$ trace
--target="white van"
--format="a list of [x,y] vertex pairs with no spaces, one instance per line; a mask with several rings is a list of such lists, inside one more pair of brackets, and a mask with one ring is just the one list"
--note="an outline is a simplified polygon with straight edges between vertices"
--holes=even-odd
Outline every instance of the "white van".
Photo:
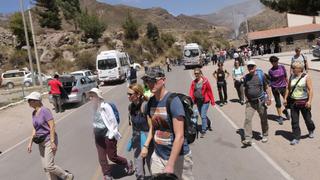
[[109,51],[102,51],[97,57],[96,63],[96,67],[98,75],[98,78],[99,82],[105,82],[116,81],[120,80],[121,81],[125,81],[127,76],[127,73],[130,67],[129,62],[130,64],[130,58],[128,54],[124,52],[120,52],[116,50],[111,50]]
[[183,55],[184,65],[187,70],[190,67],[196,66],[201,67],[204,65],[204,60],[202,56],[202,47],[196,43],[192,43],[185,45],[183,51]]

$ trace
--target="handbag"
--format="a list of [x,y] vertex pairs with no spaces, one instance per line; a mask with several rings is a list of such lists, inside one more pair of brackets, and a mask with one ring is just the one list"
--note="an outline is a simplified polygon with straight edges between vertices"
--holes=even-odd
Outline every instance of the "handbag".
[[35,135],[32,139],[33,142],[37,144],[39,144],[43,142],[44,142],[45,138],[46,140],[47,135]]
[[293,105],[294,101],[295,100],[291,98],[291,96],[294,91],[296,87],[300,81],[300,80],[307,74],[303,73],[296,83],[292,88],[292,89],[287,97],[286,102],[287,100],[287,104],[285,108],[290,109],[291,105]]
[[308,102],[308,99],[300,99],[298,100],[294,100],[293,104],[294,106],[294,107],[298,108],[302,108],[306,107],[306,103]]

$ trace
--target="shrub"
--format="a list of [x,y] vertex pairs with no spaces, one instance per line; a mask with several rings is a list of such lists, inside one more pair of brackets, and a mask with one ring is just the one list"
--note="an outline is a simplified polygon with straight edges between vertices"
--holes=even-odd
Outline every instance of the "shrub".
[[129,40],[137,40],[139,38],[139,34],[138,30],[140,25],[139,24],[131,15],[132,14],[128,14],[125,21],[122,26],[122,27],[124,30],[125,34],[125,38]]
[[171,47],[174,43],[175,41],[176,43],[176,38],[170,33],[163,33],[162,35],[161,33],[161,38],[168,47]]
[[85,69],[94,70],[96,69],[96,62],[95,64],[96,56],[96,52],[91,51],[89,52],[84,52],[79,54],[76,61],[77,66],[81,69]]
[[103,22],[99,20],[97,16],[86,14],[88,13],[83,13],[79,16],[78,21],[80,29],[84,31],[84,34],[87,39],[90,38],[91,38],[96,42],[102,35],[106,28],[106,26]]
[[13,68],[17,68],[26,67],[24,66],[28,65],[28,60],[29,62],[27,51],[23,50],[15,50],[14,53],[11,54],[9,58],[9,62],[10,64]]
[[148,38],[149,39],[153,41],[155,41],[159,39],[159,33],[158,28],[155,24],[149,23],[147,25],[147,34],[146,34]]

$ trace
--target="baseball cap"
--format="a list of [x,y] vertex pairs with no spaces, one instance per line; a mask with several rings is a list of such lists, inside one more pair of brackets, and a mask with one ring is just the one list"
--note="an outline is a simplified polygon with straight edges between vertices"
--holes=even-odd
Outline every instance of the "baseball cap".
[[104,99],[102,95],[102,91],[100,89],[96,88],[92,88],[89,92],[89,93],[92,92],[90,93],[95,93],[99,98]]
[[247,67],[248,65],[252,65],[256,66],[256,64],[253,60],[249,60],[247,63]]
[[42,100],[41,95],[39,92],[34,92],[30,93],[27,97],[26,95],[25,99],[30,100],[28,99],[32,100],[36,100],[41,101]]
[[153,67],[150,67],[145,74],[141,79],[144,80],[151,79],[155,79],[163,77],[165,77],[165,73],[163,69],[161,67],[157,66]]

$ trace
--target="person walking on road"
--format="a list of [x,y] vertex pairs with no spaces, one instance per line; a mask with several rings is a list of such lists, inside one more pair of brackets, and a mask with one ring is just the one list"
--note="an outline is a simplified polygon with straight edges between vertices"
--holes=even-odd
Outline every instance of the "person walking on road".
[[[136,176],[137,180],[144,180],[146,175],[151,177],[151,156],[153,152],[152,148],[150,143],[152,139],[152,135],[148,137],[151,139],[147,139],[148,133],[152,134],[152,130],[153,129],[149,128],[151,121],[148,122],[147,116],[144,107],[146,106],[148,98],[144,94],[142,85],[138,84],[134,84],[129,86],[127,94],[130,102],[129,107],[129,122],[132,127],[132,131],[131,146],[134,152],[134,163],[136,171]],[[146,169],[145,167],[146,164]]]
[[257,111],[260,117],[261,124],[262,130],[262,142],[265,143],[268,141],[268,130],[267,109],[266,105],[271,106],[271,92],[264,73],[261,69],[257,69],[256,64],[254,61],[251,60],[247,62],[247,66],[249,73],[245,75],[244,79],[245,95],[247,99],[245,111],[244,134],[245,140],[241,141],[245,145],[251,145],[252,137],[252,119],[254,115],[255,111]]
[[[168,105],[171,109],[167,110],[167,102],[172,94],[166,90],[165,85],[166,80],[164,70],[157,67],[152,67],[142,79],[146,81],[154,96],[150,98],[146,111],[152,123],[152,127],[154,131],[154,141],[155,149],[151,159],[151,169],[153,174],[162,173],[173,173],[178,176],[179,179],[188,180],[193,180],[192,168],[193,164],[191,151],[185,137],[184,139],[184,122],[185,112],[182,103],[178,97],[173,98]],[[152,134],[147,135],[152,137]],[[169,110],[170,114],[167,114]]]
[[54,160],[57,152],[58,142],[58,137],[55,131],[55,124],[53,116],[49,109],[43,106],[42,101],[41,94],[38,92],[33,92],[24,98],[28,101],[29,106],[35,110],[32,113],[32,120],[33,128],[31,138],[28,145],[27,151],[30,153],[32,152],[32,144],[35,143],[39,145],[39,150],[43,168],[48,177],[49,180],[60,178],[66,180],[73,180],[74,175],[62,169],[62,168],[55,164]]
[[173,69],[171,69],[171,64],[170,59],[171,58],[167,57],[166,58],[167,72],[169,72]]
[[223,68],[223,63],[219,62],[218,64],[218,68],[215,72],[214,70],[213,76],[216,80],[217,82],[217,86],[219,94],[220,104],[218,105],[222,106],[228,103],[227,89],[227,85],[226,78],[228,78],[230,74],[228,71]]
[[271,56],[269,59],[272,65],[272,67],[269,71],[268,73],[270,78],[270,84],[275,101],[275,105],[277,110],[278,116],[277,122],[281,125],[283,124],[283,121],[282,112],[286,115],[286,117],[289,121],[290,118],[289,113],[287,109],[282,110],[281,107],[282,103],[281,102],[280,95],[284,98],[286,90],[288,83],[288,81],[286,69],[283,65],[280,65],[278,64],[279,58],[275,56]]
[[114,104],[108,103],[105,102],[101,91],[97,88],[92,88],[89,92],[90,101],[91,101],[93,105],[94,115],[93,122],[95,142],[98,154],[99,161],[102,171],[105,180],[112,180],[111,171],[111,166],[108,162],[107,156],[109,160],[119,165],[122,165],[126,167],[126,171],[128,175],[134,174],[133,162],[126,159],[122,157],[117,154],[117,142],[120,140],[121,136],[119,132],[118,127],[119,115]]
[[244,103],[244,93],[243,80],[245,73],[243,66],[240,66],[240,62],[236,60],[234,64],[234,66],[232,71],[232,75],[234,82],[234,86],[237,92],[239,100],[239,102],[242,106]]
[[192,81],[189,92],[190,97],[192,98],[195,104],[196,104],[201,117],[202,123],[201,127],[202,127],[201,131],[201,135],[202,139],[205,136],[207,129],[212,130],[211,123],[212,122],[208,120],[207,113],[210,103],[213,107],[215,104],[215,102],[211,86],[209,80],[205,77],[204,77],[200,68],[196,68],[194,71],[195,79]]
[[53,101],[54,106],[55,110],[56,113],[63,112],[61,98],[61,93],[60,88],[62,88],[62,84],[59,80],[59,75],[57,74],[55,74],[53,79],[48,82],[49,89],[50,87],[49,94],[51,94],[52,95]]
[[[300,62],[294,62],[292,65],[293,74],[290,78],[288,88],[287,88],[284,100],[284,105],[288,105],[291,110],[291,117],[292,121],[291,122],[293,134],[293,139],[290,143],[291,145],[295,145],[299,143],[301,136],[301,132],[299,124],[299,113],[301,112],[308,130],[309,131],[308,138],[314,138],[314,134],[315,126],[314,122],[312,120],[311,107],[313,96],[313,88],[311,79],[309,75],[305,73],[303,73],[304,69],[304,65]],[[286,100],[289,99],[289,101]]]
[[131,66],[129,71],[128,82],[129,86],[132,84],[137,83],[137,73],[136,69],[132,66]]
[[[292,58],[291,60],[291,67],[294,62],[298,62],[297,61],[302,63],[304,67],[305,72],[308,73],[309,68],[309,64],[307,60],[307,57],[301,53],[301,49],[302,48],[298,47],[295,49],[295,53],[296,53]],[[291,75],[293,72],[293,71],[292,67],[290,69]]]

